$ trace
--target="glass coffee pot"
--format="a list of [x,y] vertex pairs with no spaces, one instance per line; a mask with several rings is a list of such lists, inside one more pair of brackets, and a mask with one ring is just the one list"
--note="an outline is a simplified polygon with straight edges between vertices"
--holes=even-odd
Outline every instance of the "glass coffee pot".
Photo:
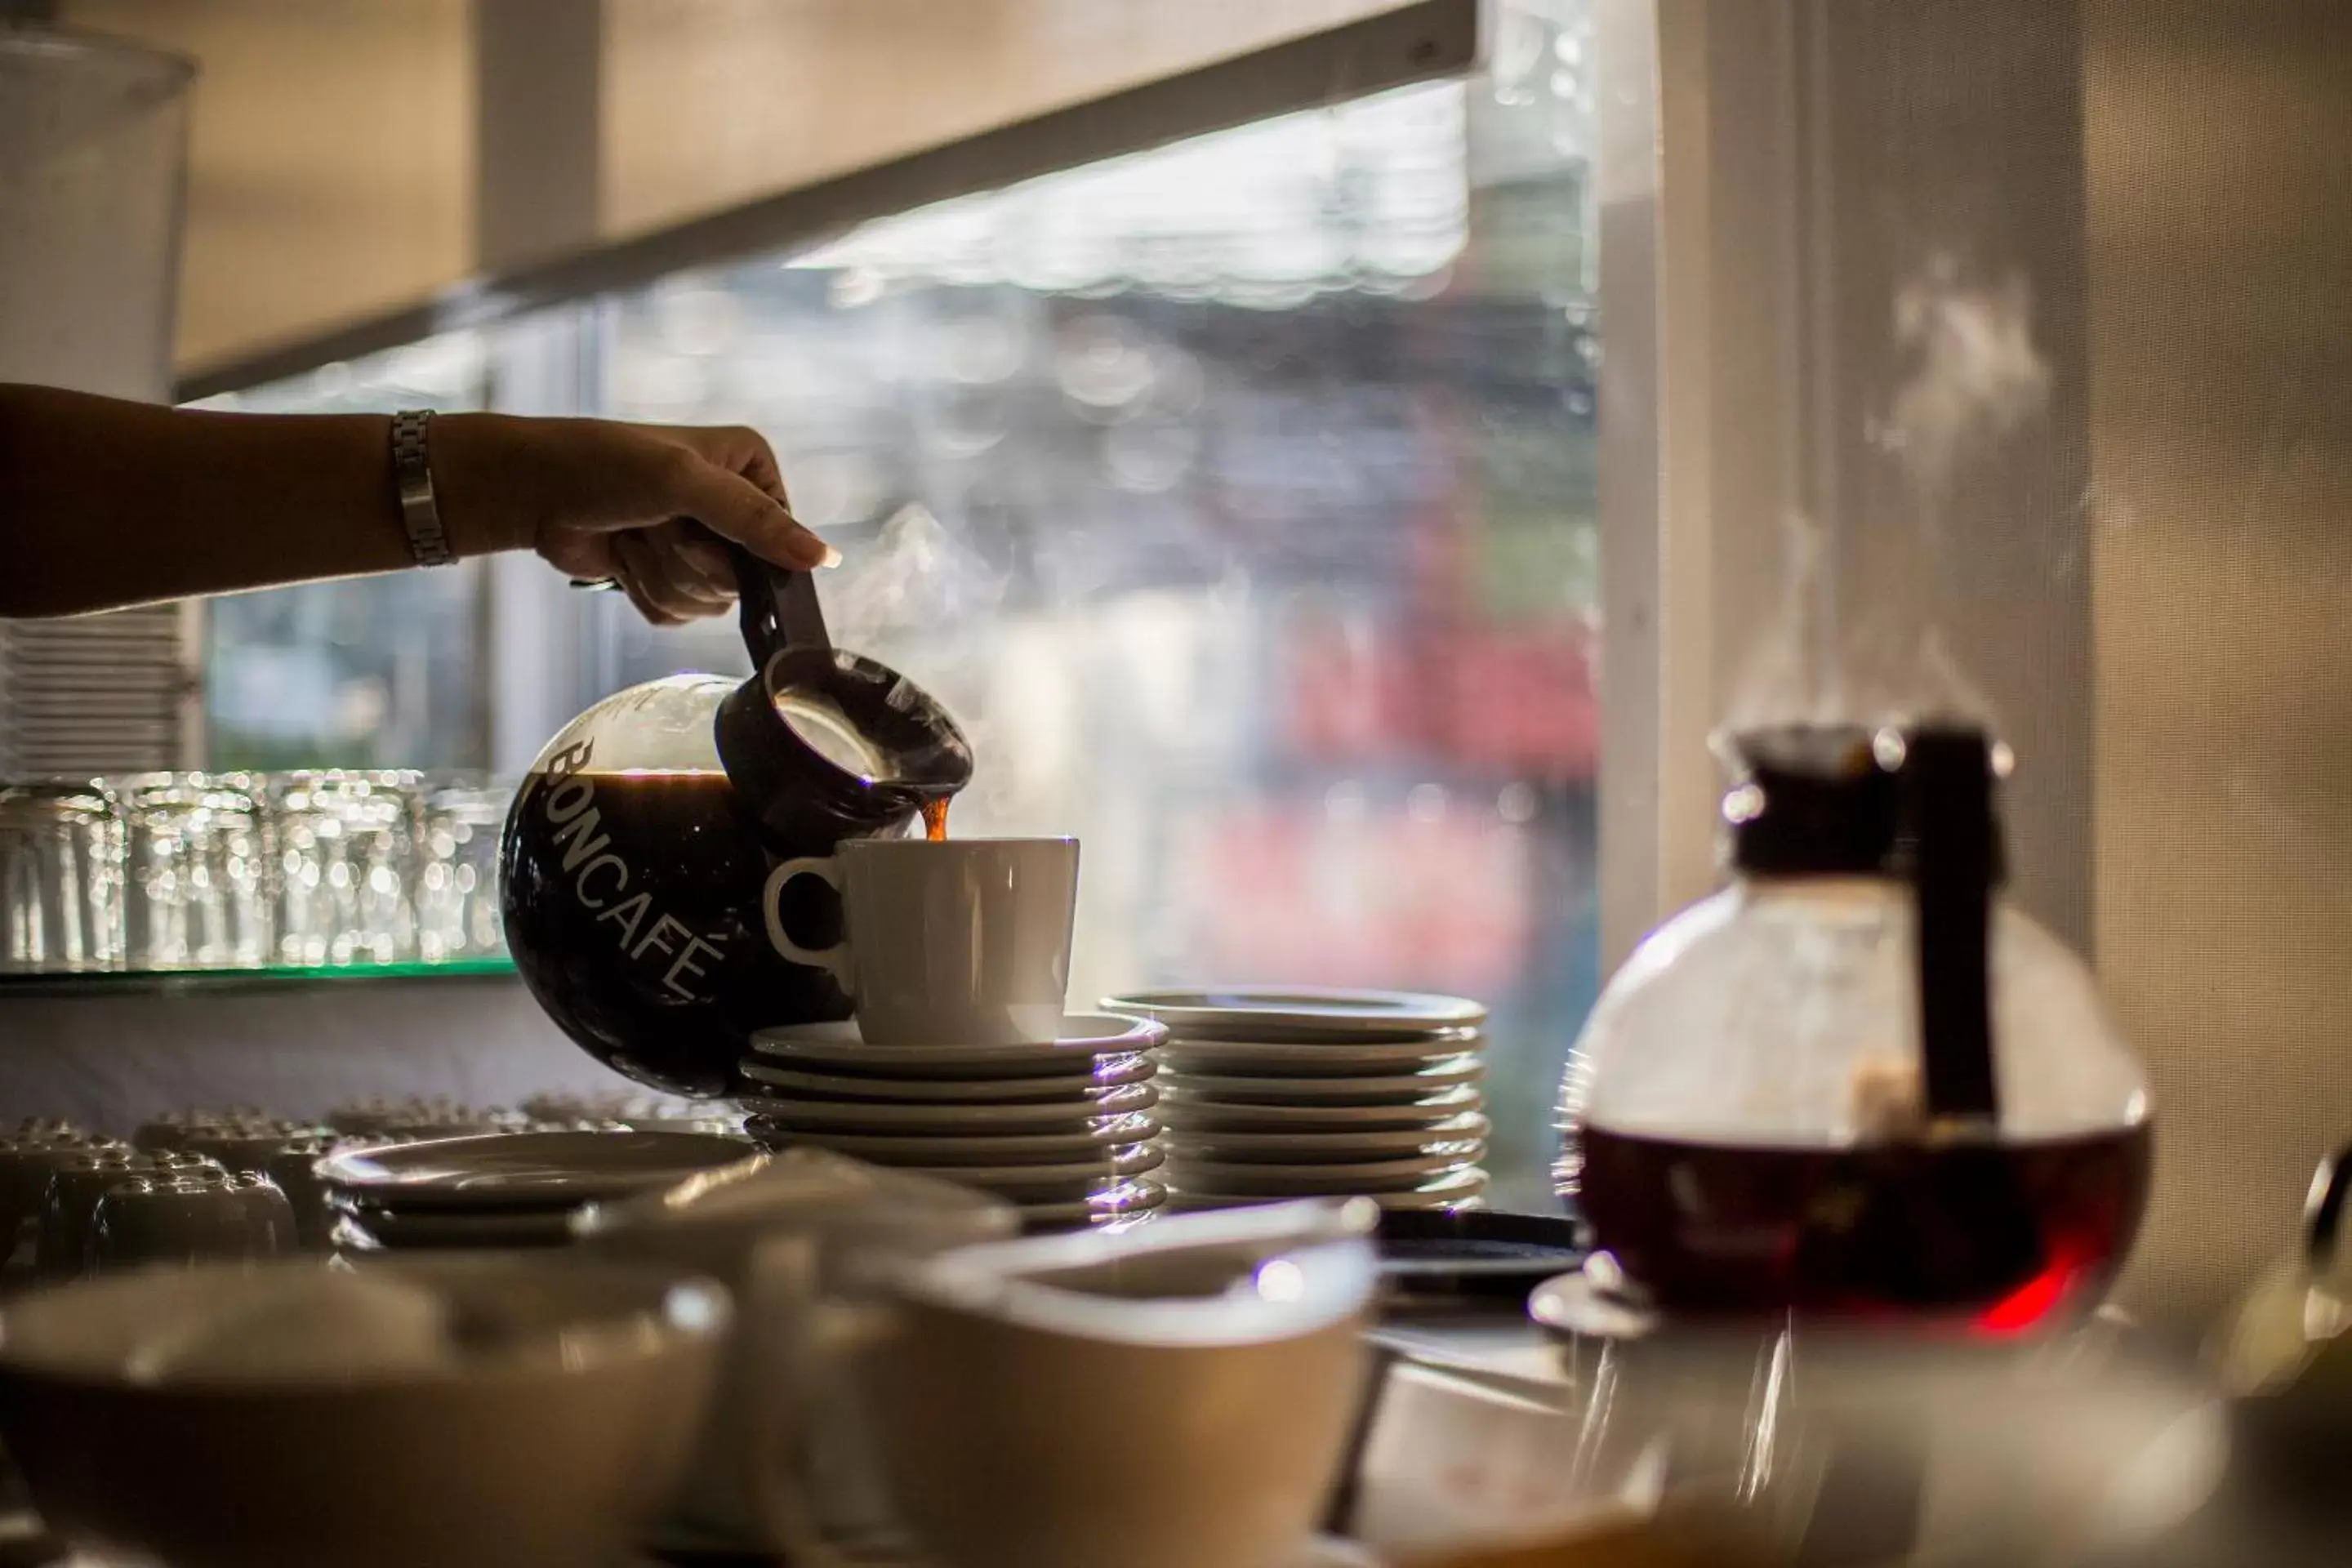
[[809,574],[776,571],[737,551],[744,637],[756,670],[747,681],[700,674],[666,677],[604,698],[549,741],[519,789],[501,839],[501,896],[506,942],[533,996],[579,1045],[616,1070],[666,1091],[700,1097],[726,1092],[753,1029],[848,1017],[852,1006],[827,971],[787,961],[768,937],[769,905],[793,940],[819,948],[837,936],[838,907],[816,879],[779,879],[773,869],[788,858],[827,855],[844,839],[903,833],[919,811],[942,805],[971,776],[970,744],[941,704],[886,665],[832,647]]
[[1671,920],[1646,941],[1606,987],[1571,1058],[1560,1104],[1565,1149],[1557,1181],[1628,1280],[1664,1310],[1956,1319],[1993,1333],[2070,1321],[2098,1300],[2133,1241],[2145,1199],[2151,1148],[2146,1081],[2080,959],[1999,895],[2003,857],[1993,789],[2007,753],[1973,727],[1790,726],[1736,737],[1739,778],[1723,803],[1732,884]]

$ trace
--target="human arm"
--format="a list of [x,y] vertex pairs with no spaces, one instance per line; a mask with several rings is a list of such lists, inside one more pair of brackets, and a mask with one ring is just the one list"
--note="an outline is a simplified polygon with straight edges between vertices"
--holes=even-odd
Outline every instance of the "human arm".
[[[388,416],[254,415],[173,409],[40,387],[0,384],[0,616],[60,616],[199,595],[394,570],[414,564],[394,496]],[[447,414],[430,422],[427,454],[450,547],[460,558],[528,547],[575,577],[616,579],[648,618],[664,625],[723,610],[733,594],[732,571],[716,533],[785,566],[819,564],[831,552],[792,518],[773,455],[755,431],[653,426],[594,420]]]

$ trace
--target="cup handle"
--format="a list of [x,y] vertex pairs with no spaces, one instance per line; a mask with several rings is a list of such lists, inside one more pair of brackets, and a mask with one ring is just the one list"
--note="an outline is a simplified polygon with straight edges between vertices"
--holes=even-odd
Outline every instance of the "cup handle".
[[[747,1459],[749,1489],[753,1514],[771,1545],[783,1550],[792,1563],[828,1563],[839,1560],[816,1504],[823,1466],[814,1450],[821,1442],[856,1442],[857,1435],[845,1430],[837,1395],[848,1359],[878,1333],[890,1309],[877,1302],[853,1303],[830,1297],[818,1287],[818,1243],[809,1236],[778,1237],[756,1246],[751,1259],[741,1328],[751,1352],[757,1392]],[[852,1514],[875,1511],[871,1496],[857,1500],[834,1498],[836,1512],[846,1501]],[[872,1476],[861,1476],[853,1489],[872,1495],[878,1484]],[[859,1454],[851,1461],[860,1468],[871,1463],[870,1456]],[[869,1531],[880,1522],[869,1517],[856,1521]]]
[[824,949],[809,949],[794,942],[784,930],[781,916],[780,900],[784,885],[800,875],[815,876],[828,884],[839,895],[843,890],[842,874],[835,860],[823,857],[804,857],[784,860],[772,871],[764,886],[761,902],[766,929],[771,944],[782,956],[794,963],[828,971],[845,994],[855,994],[853,954],[847,938]]
[[816,1305],[814,1242],[805,1236],[782,1237],[756,1245],[749,1261],[744,1299],[738,1306],[738,1326],[753,1368],[752,1429],[743,1464],[748,1496],[767,1543],[799,1557],[821,1550],[822,1543],[807,1493],[799,1434],[793,1425],[806,1417],[803,1342]]

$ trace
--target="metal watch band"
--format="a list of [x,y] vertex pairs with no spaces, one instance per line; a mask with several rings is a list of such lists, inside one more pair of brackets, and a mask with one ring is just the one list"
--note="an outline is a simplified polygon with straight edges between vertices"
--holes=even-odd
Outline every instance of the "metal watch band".
[[434,416],[430,410],[408,410],[394,415],[391,431],[394,478],[403,523],[414,559],[424,567],[453,565],[457,559],[450,549],[437,507],[427,455],[427,427]]

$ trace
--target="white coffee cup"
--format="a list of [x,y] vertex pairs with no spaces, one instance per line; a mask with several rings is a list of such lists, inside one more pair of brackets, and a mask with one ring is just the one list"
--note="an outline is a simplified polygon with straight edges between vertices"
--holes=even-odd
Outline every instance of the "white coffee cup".
[[[853,1000],[861,1034],[868,1044],[1012,1044],[1050,1041],[1057,1035],[1067,988],[1078,863],[1076,838],[1018,839],[862,839],[843,843],[832,857],[792,858],[776,867],[764,887],[763,908],[770,942],[787,960],[828,970]],[[819,876],[842,895],[845,938],[828,949],[803,948],[783,931],[779,902],[785,883],[801,875]]]

